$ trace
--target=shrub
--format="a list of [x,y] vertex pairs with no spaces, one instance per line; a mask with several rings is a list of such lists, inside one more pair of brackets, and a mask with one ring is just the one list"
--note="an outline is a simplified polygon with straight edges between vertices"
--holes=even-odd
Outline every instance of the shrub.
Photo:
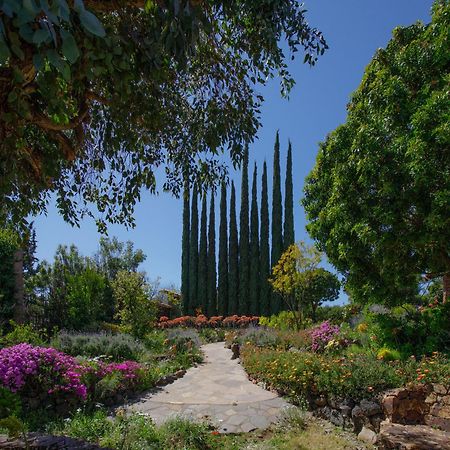
[[197,316],[184,316],[169,320],[167,316],[163,316],[159,319],[158,326],[160,328],[172,328],[181,327],[186,328],[193,327],[201,329],[208,328],[216,328],[220,327],[227,328],[243,328],[252,325],[258,325],[259,321],[259,316],[241,316],[235,315],[226,317],[220,316],[212,316],[209,320],[205,315],[201,314]]
[[113,361],[134,360],[139,360],[146,350],[145,346],[130,335],[122,334],[92,333],[72,333],[64,331],[58,334],[51,342],[52,346],[72,356],[99,357],[104,357],[112,359]]
[[192,329],[186,330],[178,330],[174,329],[168,331],[167,338],[168,344],[176,347],[177,351],[183,351],[190,350],[195,347],[195,348],[199,348],[201,344],[200,336],[197,331]]
[[339,326],[333,325],[328,321],[326,321],[311,330],[311,336],[312,340],[311,349],[315,352],[320,352],[324,350],[328,343],[338,335],[340,329]]
[[39,332],[35,330],[32,326],[28,324],[24,325],[20,324],[17,324],[13,321],[9,321],[12,329],[5,336],[0,339],[0,344],[5,347],[11,346],[22,343],[26,343],[37,346],[41,346],[44,345],[44,340],[41,336]]
[[[290,311],[282,311],[278,314],[267,317],[261,317],[259,323],[261,326],[265,326],[271,328],[283,331],[296,330],[297,328],[294,313]],[[302,324],[305,328],[311,325],[311,319],[304,319]]]
[[281,344],[281,340],[278,334],[273,330],[262,328],[250,327],[242,334],[237,339],[238,343],[243,344],[251,344],[260,347],[276,348]]
[[434,351],[448,352],[450,348],[450,302],[444,303],[435,302],[421,306],[406,304],[396,308],[371,311],[367,312],[366,317],[372,334],[376,336],[381,346],[398,349],[404,358],[414,355],[418,356],[429,355]]
[[252,345],[246,345],[241,351],[242,363],[251,377],[263,382],[296,399],[301,398],[310,398],[319,394],[331,397],[360,399],[372,397],[388,389],[401,386],[409,382],[432,383],[447,383],[450,376],[450,361],[443,355],[436,353],[431,357],[420,360],[410,359],[406,362],[398,361],[389,362],[376,359],[374,355],[363,354],[334,357],[315,353],[297,352],[288,352],[277,349],[259,348]]
[[387,361],[391,361],[400,360],[401,358],[401,353],[396,350],[390,349],[386,347],[382,347],[377,353],[377,359]]
[[110,419],[104,411],[98,411],[93,414],[76,413],[72,419],[62,423],[54,424],[49,431],[53,434],[68,436],[100,445],[106,448],[136,450],[146,449],[197,450],[213,449],[211,431],[207,425],[195,423],[186,419],[176,418],[169,420],[163,425],[158,428],[145,416],[137,414],[126,415],[120,410],[114,419]]
[[207,343],[220,342],[225,340],[225,330],[224,330],[220,328],[205,328],[199,330],[199,335],[203,343]]
[[81,381],[80,367],[72,357],[60,352],[53,348],[34,347],[25,343],[0,350],[0,384],[11,391],[19,393],[20,397],[31,398],[39,398],[42,403],[47,403],[57,397],[62,397],[71,401],[84,400],[86,396],[86,387]]
[[21,410],[21,404],[20,399],[18,395],[3,387],[0,387],[0,419],[4,419],[8,417],[13,416],[19,417]]

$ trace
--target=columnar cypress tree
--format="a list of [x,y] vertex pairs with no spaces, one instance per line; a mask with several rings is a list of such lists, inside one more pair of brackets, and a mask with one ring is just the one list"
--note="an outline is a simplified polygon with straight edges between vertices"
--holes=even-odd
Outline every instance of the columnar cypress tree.
[[239,225],[239,299],[238,310],[239,314],[247,314],[249,309],[249,265],[250,261],[249,256],[249,199],[248,176],[248,148],[246,148],[244,156],[242,170],[241,197],[240,222]]
[[181,289],[183,304],[183,310],[185,314],[189,314],[189,265],[190,225],[190,199],[189,182],[187,179],[184,184],[183,201],[183,219],[182,242],[182,272]]
[[[272,267],[276,265],[283,251],[282,212],[281,180],[280,171],[280,155],[279,132],[277,131],[274,149],[273,172],[273,184],[272,207],[272,237],[271,260]],[[276,313],[280,311],[281,301],[277,294],[272,294],[272,313]]]
[[218,273],[218,311],[220,315],[226,315],[228,312],[228,243],[227,216],[227,191],[226,184],[224,181],[221,186],[220,214],[219,237],[219,250]]
[[200,234],[199,251],[198,264],[198,291],[197,289],[198,305],[204,314],[207,314],[208,299],[207,286],[207,211],[206,193],[204,193],[202,197],[202,206],[201,213]]
[[228,292],[229,296],[228,309],[228,314],[230,315],[238,313],[239,278],[239,263],[238,240],[238,235],[236,219],[236,197],[234,183],[232,182],[231,190],[230,207],[229,242],[229,267]]
[[208,254],[207,263],[208,285],[208,315],[212,316],[217,314],[217,290],[216,283],[217,279],[216,270],[216,252],[215,229],[215,208],[214,193],[211,192],[209,221],[208,228]]
[[196,185],[194,185],[192,196],[191,208],[190,235],[189,258],[189,308],[188,313],[193,314],[195,309],[198,305],[198,300],[197,296],[198,288],[198,191]]
[[253,315],[258,315],[260,311],[260,263],[259,222],[258,211],[257,188],[257,167],[255,162],[253,175],[252,186],[251,214],[250,217],[250,250],[249,283],[249,312]]
[[295,242],[294,222],[293,205],[293,190],[292,167],[292,146],[290,140],[289,143],[287,157],[286,171],[285,188],[285,199],[284,222],[284,250],[286,250],[289,246]]
[[269,237],[269,215],[268,198],[267,175],[267,165],[264,160],[262,179],[261,204],[261,214],[260,237],[260,277],[261,281],[260,294],[260,314],[266,316],[271,314],[270,304],[271,288],[268,279],[270,275],[270,260]]

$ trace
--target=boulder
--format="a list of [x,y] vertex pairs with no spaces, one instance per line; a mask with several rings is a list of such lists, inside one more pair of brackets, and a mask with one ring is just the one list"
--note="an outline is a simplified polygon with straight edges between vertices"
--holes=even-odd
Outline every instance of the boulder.
[[392,423],[388,421],[383,421],[380,426],[380,431],[377,443],[379,450],[450,450],[450,433],[439,430],[423,425],[405,425]]

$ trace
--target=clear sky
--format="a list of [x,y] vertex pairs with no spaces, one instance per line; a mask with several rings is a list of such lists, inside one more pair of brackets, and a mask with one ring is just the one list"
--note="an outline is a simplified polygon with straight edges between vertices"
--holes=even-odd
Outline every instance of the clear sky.
[[[300,204],[304,179],[314,165],[318,144],[328,133],[345,121],[348,98],[359,84],[365,68],[379,47],[385,47],[391,36],[392,29],[399,25],[406,26],[418,20],[429,22],[432,0],[381,0],[377,1],[361,0],[311,0],[305,2],[309,23],[323,31],[330,48],[314,68],[304,65],[301,57],[290,65],[297,82],[289,100],[281,98],[277,80],[260,90],[266,99],[262,112],[262,126],[255,142],[250,149],[250,181],[253,161],[257,162],[260,176],[264,159],[268,161],[269,177],[269,190],[271,189],[272,157],[275,131],[280,130],[283,179],[288,138],[293,143],[294,206],[296,239],[309,240],[306,232],[304,212]],[[143,195],[141,203],[136,208],[136,228],[128,230],[120,226],[110,226],[109,236],[116,236],[121,240],[131,240],[148,255],[142,267],[152,280],[160,276],[162,286],[174,284],[180,286],[181,252],[182,202],[165,193],[161,193],[157,196]],[[83,254],[89,255],[97,251],[99,236],[92,220],[85,220],[79,228],[73,228],[64,223],[54,207],[50,207],[47,217],[41,216],[35,220],[38,243],[37,257],[51,261],[58,245],[75,243]],[[239,183],[240,174],[232,173],[232,177]]]

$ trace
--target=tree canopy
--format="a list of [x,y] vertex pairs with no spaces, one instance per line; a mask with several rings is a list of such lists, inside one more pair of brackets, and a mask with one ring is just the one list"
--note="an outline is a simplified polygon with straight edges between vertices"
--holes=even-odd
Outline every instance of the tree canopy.
[[303,242],[290,245],[281,256],[278,262],[273,268],[271,278],[269,279],[274,291],[280,294],[285,302],[288,308],[293,314],[294,320],[297,328],[300,329],[305,314],[310,314],[313,320],[316,320],[316,312],[318,307],[325,301],[333,301],[338,298],[340,285],[339,281],[335,275],[328,271],[319,267],[322,259],[322,254],[316,247],[307,245]]
[[346,123],[332,132],[320,146],[316,164],[306,181],[304,204],[309,220],[308,231],[338,270],[345,276],[347,290],[354,299],[361,302],[404,303],[416,295],[419,277],[432,278],[442,276],[448,281],[450,274],[450,104],[448,100],[450,45],[450,4],[447,0],[434,3],[431,24],[425,25],[419,22],[409,27],[395,29],[387,47],[378,51],[366,69],[362,82],[351,98]]
[[287,58],[280,42],[285,38],[290,57],[300,50],[304,53],[304,61],[313,64],[327,46],[321,33],[307,23],[303,5],[294,0],[246,0],[0,0],[0,202],[2,219],[20,224],[29,213],[43,212],[52,193],[57,196],[57,206],[66,221],[77,224],[84,215],[95,216],[101,230],[108,221],[133,224],[132,211],[142,189],[157,190],[155,168],[165,167],[166,176],[162,187],[178,194],[183,185],[182,174],[189,166],[191,177],[207,182],[214,182],[226,170],[215,155],[228,150],[234,163],[239,162],[243,149],[253,138],[259,126],[259,110],[263,99],[254,89],[273,76],[281,76],[282,93],[287,94],[294,83],[287,69]]

